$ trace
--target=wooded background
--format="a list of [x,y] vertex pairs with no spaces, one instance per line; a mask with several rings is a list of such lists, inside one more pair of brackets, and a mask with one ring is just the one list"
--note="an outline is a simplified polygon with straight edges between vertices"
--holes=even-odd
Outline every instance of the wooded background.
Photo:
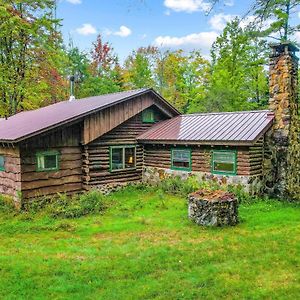
[[[300,29],[298,24],[291,26],[289,21],[299,6],[300,0],[256,0],[248,12],[256,18],[247,24],[238,18],[228,23],[223,31],[211,48],[211,61],[205,59],[197,48],[193,51],[173,50],[164,51],[152,46],[134,49],[122,65],[110,42],[106,41],[99,35],[91,46],[89,52],[85,52],[74,46],[72,40],[67,45],[63,42],[61,32],[61,21],[55,18],[56,0],[33,0],[15,1],[0,0],[0,117],[8,116],[24,110],[33,109],[68,99],[70,92],[68,76],[76,75],[75,98],[80,98],[114,92],[152,86],[183,113],[193,112],[230,111],[257,109],[266,107],[268,100],[268,78],[267,69],[269,49],[268,45],[270,41],[280,41],[293,40],[294,33]],[[213,0],[211,9],[219,5],[219,1]]]

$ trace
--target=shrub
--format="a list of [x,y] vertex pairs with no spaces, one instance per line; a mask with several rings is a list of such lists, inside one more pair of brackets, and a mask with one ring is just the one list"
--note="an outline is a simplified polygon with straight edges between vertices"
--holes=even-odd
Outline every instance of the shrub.
[[106,197],[100,192],[96,190],[91,191],[83,194],[70,197],[64,194],[60,194],[58,199],[52,202],[48,209],[48,211],[52,217],[57,218],[78,218],[85,215],[94,213],[98,213],[104,211],[106,207],[105,201]]
[[258,200],[259,199],[257,196],[249,194],[242,185],[238,184],[240,185],[228,185],[227,188],[228,191],[231,192],[236,195],[237,199],[238,199],[239,203],[249,204],[254,202]]
[[216,190],[221,188],[219,184],[217,182],[210,180],[201,180],[196,176],[192,175],[187,178],[188,179],[183,179],[179,176],[172,176],[168,178],[161,181],[159,185],[159,186],[163,192],[174,194],[179,194],[186,195],[196,191],[200,189]]
[[0,211],[6,213],[10,213],[15,211],[15,208],[13,199],[10,197],[2,195],[0,195]]

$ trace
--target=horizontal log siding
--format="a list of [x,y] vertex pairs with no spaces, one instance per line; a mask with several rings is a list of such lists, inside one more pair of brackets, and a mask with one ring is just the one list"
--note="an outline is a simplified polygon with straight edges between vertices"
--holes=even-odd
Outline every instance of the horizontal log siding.
[[[147,166],[160,168],[171,169],[171,148],[174,146],[166,145],[144,145],[144,165]],[[211,173],[211,153],[212,149],[222,149],[220,148],[215,148],[204,146],[191,146],[192,152],[192,171],[199,172]],[[243,175],[247,176],[251,175],[250,154],[249,147],[229,148],[221,148],[230,150],[237,149],[237,175]]]
[[[140,113],[122,124],[100,138],[85,146],[83,157],[83,171],[84,175],[83,177],[84,187],[87,189],[97,186],[106,184],[125,183],[139,181],[142,179],[143,162],[143,146],[137,144],[136,138],[155,124],[143,123],[142,120],[142,114]],[[132,170],[126,170],[110,172],[110,166],[109,147],[115,145],[131,145],[133,144],[137,145],[136,152],[136,169]],[[155,118],[157,122],[166,118],[156,110],[155,113]]]
[[249,150],[250,170],[250,174],[254,176],[255,175],[263,175],[264,156],[265,146],[264,137],[263,137],[257,141],[255,145],[250,147]]
[[21,164],[19,148],[8,148],[0,147],[0,155],[3,155],[5,158],[5,171],[0,171],[0,194],[8,195],[18,199],[18,193],[21,192]]
[[[22,145],[21,149],[22,195],[24,199],[37,197],[54,195],[57,193],[64,193],[71,194],[82,190],[82,146],[80,146],[80,138],[81,128],[80,123],[54,132],[39,138],[32,139],[25,144]],[[40,172],[36,171],[37,169],[36,153],[43,151],[51,151],[54,150],[60,152],[59,159],[59,170]]]

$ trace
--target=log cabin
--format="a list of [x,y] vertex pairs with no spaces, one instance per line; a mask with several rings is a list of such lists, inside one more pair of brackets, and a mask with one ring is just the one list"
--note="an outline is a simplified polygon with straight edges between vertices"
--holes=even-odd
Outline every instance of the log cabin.
[[250,191],[255,193],[268,188],[274,192],[283,185],[284,179],[282,174],[287,167],[286,157],[291,113],[289,104],[296,100],[298,60],[295,55],[296,48],[290,44],[274,45],[271,57],[270,78],[270,110],[241,112],[231,112],[181,115],[179,111],[152,89],[142,89],[105,95],[78,100],[60,102],[37,110],[22,112],[5,119],[0,119],[0,193],[13,196],[17,205],[22,205],[23,201],[43,196],[50,196],[60,193],[73,194],[96,188],[100,189],[133,182],[154,182],[172,174],[185,178],[193,173],[203,179],[209,178],[224,183],[242,184]]

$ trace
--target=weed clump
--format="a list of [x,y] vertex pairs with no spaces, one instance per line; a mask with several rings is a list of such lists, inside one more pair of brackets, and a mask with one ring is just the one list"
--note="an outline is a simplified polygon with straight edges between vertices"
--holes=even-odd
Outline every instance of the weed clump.
[[197,177],[192,175],[187,178],[188,179],[183,179],[179,176],[171,176],[163,180],[159,183],[159,187],[163,192],[168,193],[180,195],[184,196],[194,192],[200,189],[204,189],[213,190],[220,189],[221,187],[219,183],[215,181],[204,180],[202,181],[197,178]]
[[47,198],[45,197],[37,199],[26,204],[25,210],[29,212],[34,213],[43,212],[50,216],[54,218],[63,218],[72,219],[81,217],[89,214],[102,213],[107,208],[108,204],[107,198],[99,191],[95,190],[79,195],[75,195],[71,197],[65,194],[57,194],[57,196],[53,198]]

